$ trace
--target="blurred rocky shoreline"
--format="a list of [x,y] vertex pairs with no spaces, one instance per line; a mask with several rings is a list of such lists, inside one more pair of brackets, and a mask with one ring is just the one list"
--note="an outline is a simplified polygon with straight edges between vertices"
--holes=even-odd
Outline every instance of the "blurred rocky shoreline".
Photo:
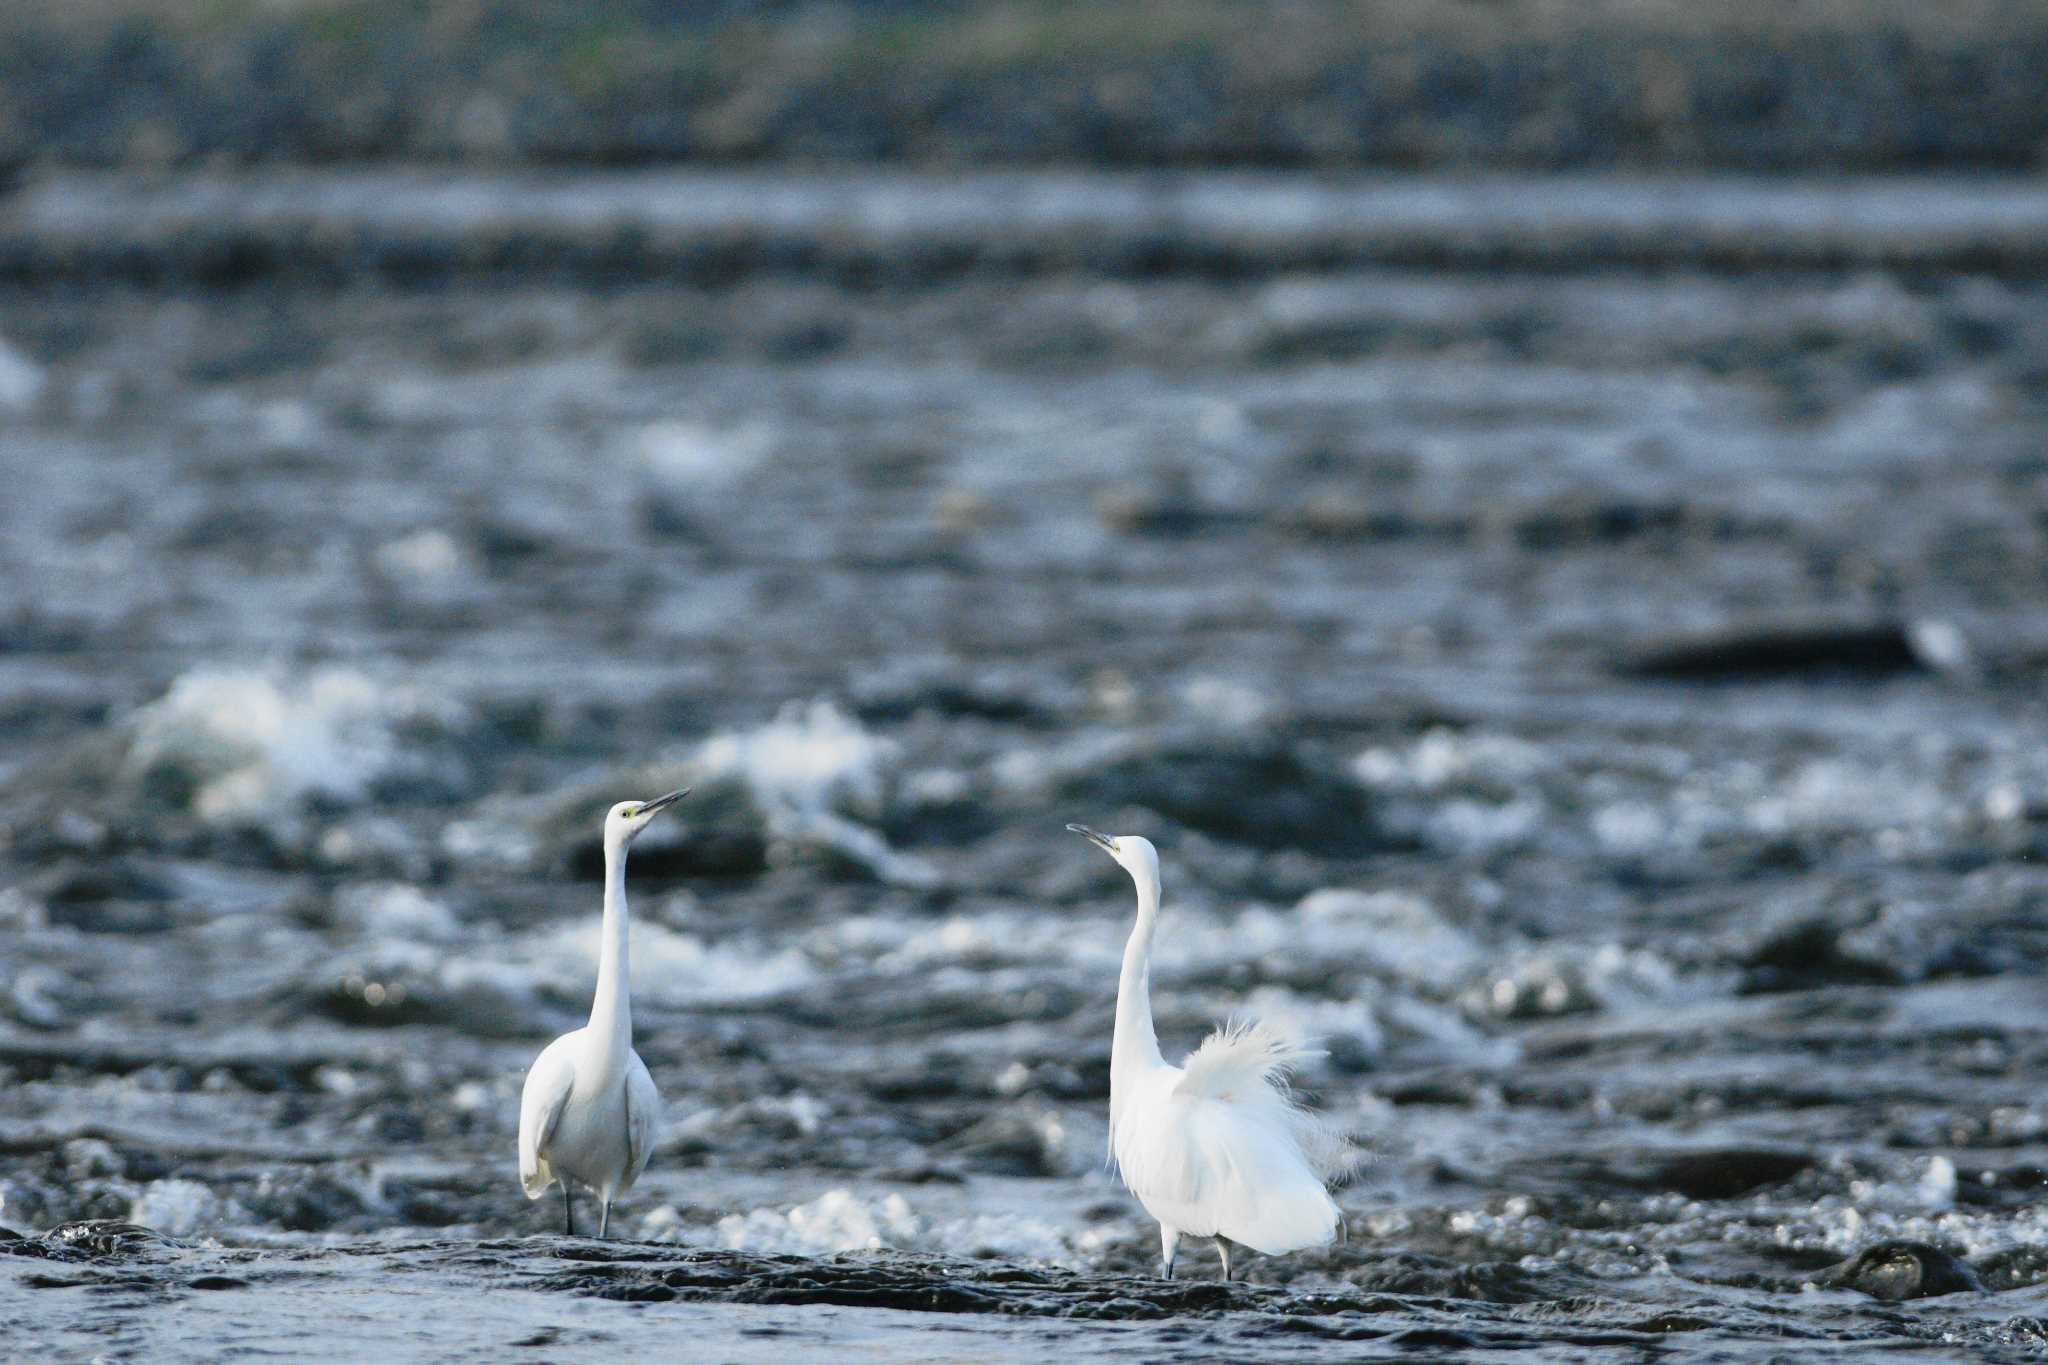
[[2048,8],[2021,0],[1912,5],[1902,0],[1824,0],[1790,7],[1760,0],[1325,4],[1131,0],[1075,5],[1019,0],[659,5],[637,0],[481,0],[453,7],[336,0],[190,5],[170,0],[95,0],[79,6],[10,5],[0,24],[10,77],[0,89],[0,162],[133,167],[213,163],[425,160],[488,163],[762,162],[1342,168],[1713,168],[1780,173],[1923,168],[2037,170],[2048,156]]

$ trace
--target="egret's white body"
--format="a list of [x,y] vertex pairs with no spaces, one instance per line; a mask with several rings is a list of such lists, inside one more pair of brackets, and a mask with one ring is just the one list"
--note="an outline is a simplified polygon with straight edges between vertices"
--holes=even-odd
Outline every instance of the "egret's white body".
[[1139,836],[1108,837],[1077,825],[1069,826],[1109,852],[1134,878],[1138,902],[1137,919],[1123,955],[1111,1055],[1110,1151],[1127,1186],[1161,1227],[1163,1272],[1171,1278],[1181,1236],[1214,1237],[1222,1254],[1224,1279],[1230,1279],[1229,1242],[1276,1255],[1330,1242],[1339,1227],[1339,1211],[1326,1189],[1325,1175],[1343,1165],[1344,1145],[1292,1099],[1284,1078],[1303,1055],[1299,1045],[1258,1023],[1232,1024],[1215,1031],[1179,1068],[1166,1062],[1158,1048],[1149,997],[1149,960],[1161,895],[1158,856],[1151,842]]
[[558,1181],[564,1190],[566,1230],[573,1235],[572,1181],[593,1191],[602,1202],[599,1236],[606,1235],[612,1200],[630,1189],[646,1166],[659,1124],[661,1100],[647,1068],[633,1048],[630,991],[629,912],[623,884],[627,845],[656,814],[687,793],[679,791],[652,801],[619,803],[608,813],[604,829],[605,876],[602,935],[596,988],[589,1024],[555,1039],[537,1058],[525,1078],[520,1111],[519,1164],[521,1181],[528,1199],[538,1199]]

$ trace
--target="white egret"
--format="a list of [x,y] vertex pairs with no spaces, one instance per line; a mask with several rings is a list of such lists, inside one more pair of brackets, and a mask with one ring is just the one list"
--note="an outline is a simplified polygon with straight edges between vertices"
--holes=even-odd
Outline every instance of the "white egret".
[[685,789],[646,802],[620,802],[607,813],[603,836],[605,874],[602,933],[596,988],[589,1024],[556,1039],[538,1056],[527,1075],[522,1093],[519,1139],[519,1176],[528,1199],[538,1199],[557,1181],[564,1191],[566,1232],[574,1236],[572,1183],[584,1185],[602,1200],[599,1236],[605,1237],[613,1198],[629,1190],[646,1166],[659,1121],[660,1099],[648,1070],[633,1047],[629,975],[629,916],[624,880],[628,844],[655,816],[688,793]]
[[1149,997],[1149,961],[1161,894],[1158,853],[1142,836],[1109,837],[1079,824],[1066,827],[1099,845],[1130,873],[1136,886],[1139,909],[1122,961],[1111,1054],[1110,1151],[1128,1188],[1161,1227],[1163,1274],[1171,1279],[1182,1235],[1214,1238],[1222,1257],[1224,1281],[1231,1280],[1230,1242],[1271,1255],[1331,1242],[1339,1224],[1339,1211],[1325,1188],[1325,1173],[1341,1164],[1343,1144],[1291,1098],[1285,1076],[1304,1054],[1299,1045],[1259,1023],[1229,1024],[1213,1032],[1180,1068],[1166,1063],[1158,1048]]

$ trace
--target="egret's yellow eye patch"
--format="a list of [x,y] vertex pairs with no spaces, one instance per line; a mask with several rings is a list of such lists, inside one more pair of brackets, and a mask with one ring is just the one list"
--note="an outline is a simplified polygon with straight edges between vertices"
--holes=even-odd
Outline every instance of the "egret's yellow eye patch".
[[630,819],[636,817],[640,812],[639,806],[629,806],[622,811],[622,817]]

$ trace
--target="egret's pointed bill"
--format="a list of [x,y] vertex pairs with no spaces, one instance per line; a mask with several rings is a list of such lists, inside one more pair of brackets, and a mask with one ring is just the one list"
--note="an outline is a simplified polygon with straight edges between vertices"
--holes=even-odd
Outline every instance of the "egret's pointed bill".
[[1081,824],[1070,823],[1065,827],[1070,831],[1083,836],[1114,855],[1116,851],[1112,838]]
[[651,815],[663,809],[690,794],[691,789],[685,788],[664,795],[645,803],[641,809],[641,815]]

